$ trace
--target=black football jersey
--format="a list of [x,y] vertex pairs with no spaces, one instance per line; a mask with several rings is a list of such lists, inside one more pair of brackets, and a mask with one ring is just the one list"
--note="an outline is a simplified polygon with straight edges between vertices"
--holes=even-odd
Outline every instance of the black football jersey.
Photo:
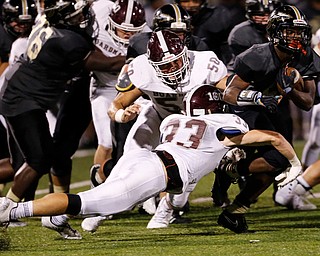
[[253,45],[256,44],[260,44],[268,42],[267,36],[260,30],[257,29],[252,21],[248,20],[247,20],[235,26],[230,33],[228,39],[228,43],[231,50],[234,55],[236,56],[248,49]]
[[[239,77],[253,86],[253,90],[261,91],[266,95],[270,95],[279,94],[276,90],[276,78],[279,71],[282,66],[277,56],[272,43],[266,43],[264,44],[258,44],[253,46],[236,57],[234,65],[234,71]],[[308,47],[306,56],[301,54],[295,57],[288,65],[297,69],[303,77],[313,79],[320,72],[319,57],[310,47]]]
[[46,110],[52,107],[56,103],[64,89],[67,81],[79,74],[83,66],[83,61],[89,54],[92,49],[92,43],[80,34],[70,30],[62,29],[58,29],[49,26],[45,20],[35,26],[29,37],[29,41],[27,51],[27,55],[13,66],[6,75],[6,84],[1,92],[1,98],[0,113],[8,116],[15,115],[34,109],[42,108]]
[[0,26],[0,60],[2,63],[7,62],[8,62],[9,58],[9,56],[12,44],[14,42],[15,38],[16,37],[14,37],[5,31],[5,30],[1,23]]
[[215,52],[219,58],[226,64],[230,61],[231,57],[231,53],[227,42],[229,34],[234,26],[246,20],[245,14],[245,10],[238,5],[227,6],[223,5],[218,5],[213,7],[205,7],[201,9],[199,14],[193,19],[194,33],[198,37],[202,38],[209,47],[209,49]]

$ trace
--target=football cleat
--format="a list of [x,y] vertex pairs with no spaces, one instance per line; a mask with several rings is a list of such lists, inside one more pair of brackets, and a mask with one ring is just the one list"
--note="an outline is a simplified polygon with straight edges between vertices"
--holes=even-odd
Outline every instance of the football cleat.
[[233,214],[226,210],[225,210],[219,215],[217,223],[221,226],[230,230],[236,233],[246,233],[248,232],[248,228],[244,214]]
[[193,221],[190,218],[182,217],[179,211],[177,210],[178,211],[174,211],[169,221],[170,224],[183,224],[190,223]]
[[165,196],[161,200],[155,213],[149,222],[147,226],[147,229],[166,228],[168,227],[173,213],[173,209],[169,209]]
[[292,207],[293,210],[297,210],[304,211],[313,210],[317,209],[317,206],[311,203],[306,197],[297,195],[294,195],[292,199],[291,203],[288,208]]
[[4,197],[1,198],[0,199],[0,224],[7,223],[8,223],[11,221],[10,214],[12,209],[18,206],[16,202],[14,202],[8,198]]
[[156,206],[156,198],[154,197],[152,197],[148,199],[142,203],[142,207],[145,211],[147,213],[150,215],[154,215],[156,211],[157,207]]
[[10,220],[9,225],[8,223],[8,227],[24,227],[28,225],[26,224],[28,223],[17,220]]
[[99,186],[100,184],[96,179],[96,177],[95,179],[96,174],[100,168],[100,164],[94,164],[90,169],[90,176],[91,186],[90,184],[91,188],[93,188]]
[[229,205],[230,203],[227,192],[232,182],[231,183],[231,178],[224,172],[220,172],[216,170],[215,173],[215,178],[213,186],[211,192],[214,206],[221,207],[225,207]]
[[64,224],[59,226],[52,223],[51,218],[53,217],[43,217],[41,218],[42,226],[52,230],[56,231],[65,239],[71,240],[75,240],[82,239],[82,237],[80,233],[76,230],[72,228],[71,227],[67,222]]
[[97,230],[103,221],[108,219],[112,219],[113,215],[108,215],[110,216],[101,216],[89,217],[84,219],[81,224],[82,229],[85,231],[93,233]]

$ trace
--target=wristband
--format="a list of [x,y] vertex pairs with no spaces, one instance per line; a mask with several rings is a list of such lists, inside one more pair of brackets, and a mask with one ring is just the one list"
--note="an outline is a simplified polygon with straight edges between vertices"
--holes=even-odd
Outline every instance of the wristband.
[[296,154],[292,159],[289,160],[289,162],[293,168],[294,167],[297,166],[295,167],[301,166],[301,164],[299,159]]
[[258,100],[259,99],[262,97],[262,93],[258,91],[248,90],[242,90],[239,94],[237,98],[237,105],[240,106],[257,105],[259,105]]
[[125,111],[124,109],[118,109],[116,113],[115,114],[115,118],[114,116],[115,121],[119,123],[123,123],[123,122],[122,118]]

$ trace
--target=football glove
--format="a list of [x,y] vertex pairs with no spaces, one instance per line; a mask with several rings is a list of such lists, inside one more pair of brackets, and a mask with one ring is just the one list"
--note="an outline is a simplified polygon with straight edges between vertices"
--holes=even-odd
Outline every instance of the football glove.
[[287,66],[282,68],[281,68],[277,76],[277,82],[286,94],[292,91],[295,81],[296,83],[296,79],[297,73],[292,69],[289,74],[287,68]]
[[302,174],[302,167],[300,166],[295,166],[287,168],[284,172],[283,172],[277,176],[275,178],[276,183],[277,181],[277,186],[280,188],[284,186],[295,179],[301,174]]

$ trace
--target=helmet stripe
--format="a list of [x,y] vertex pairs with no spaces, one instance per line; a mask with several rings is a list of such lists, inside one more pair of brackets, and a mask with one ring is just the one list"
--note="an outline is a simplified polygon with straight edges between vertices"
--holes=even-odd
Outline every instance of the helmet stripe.
[[182,19],[180,11],[177,5],[175,4],[171,4],[172,8],[173,7],[175,14],[176,18],[176,22],[182,22]]
[[134,0],[128,0],[128,5],[126,13],[125,22],[126,24],[130,24],[131,23],[131,19],[134,5]]
[[296,18],[297,20],[301,20],[302,18],[300,14],[300,11],[294,6],[290,5],[290,6],[293,10],[295,12]]
[[27,15],[28,13],[28,9],[27,0],[21,0],[22,6],[22,15]]
[[157,31],[156,33],[159,40],[160,46],[162,48],[163,52],[165,55],[169,54],[169,50],[165,41],[164,37],[162,33],[162,31]]
[[269,0],[263,0],[262,3],[264,7],[268,7],[269,3]]

